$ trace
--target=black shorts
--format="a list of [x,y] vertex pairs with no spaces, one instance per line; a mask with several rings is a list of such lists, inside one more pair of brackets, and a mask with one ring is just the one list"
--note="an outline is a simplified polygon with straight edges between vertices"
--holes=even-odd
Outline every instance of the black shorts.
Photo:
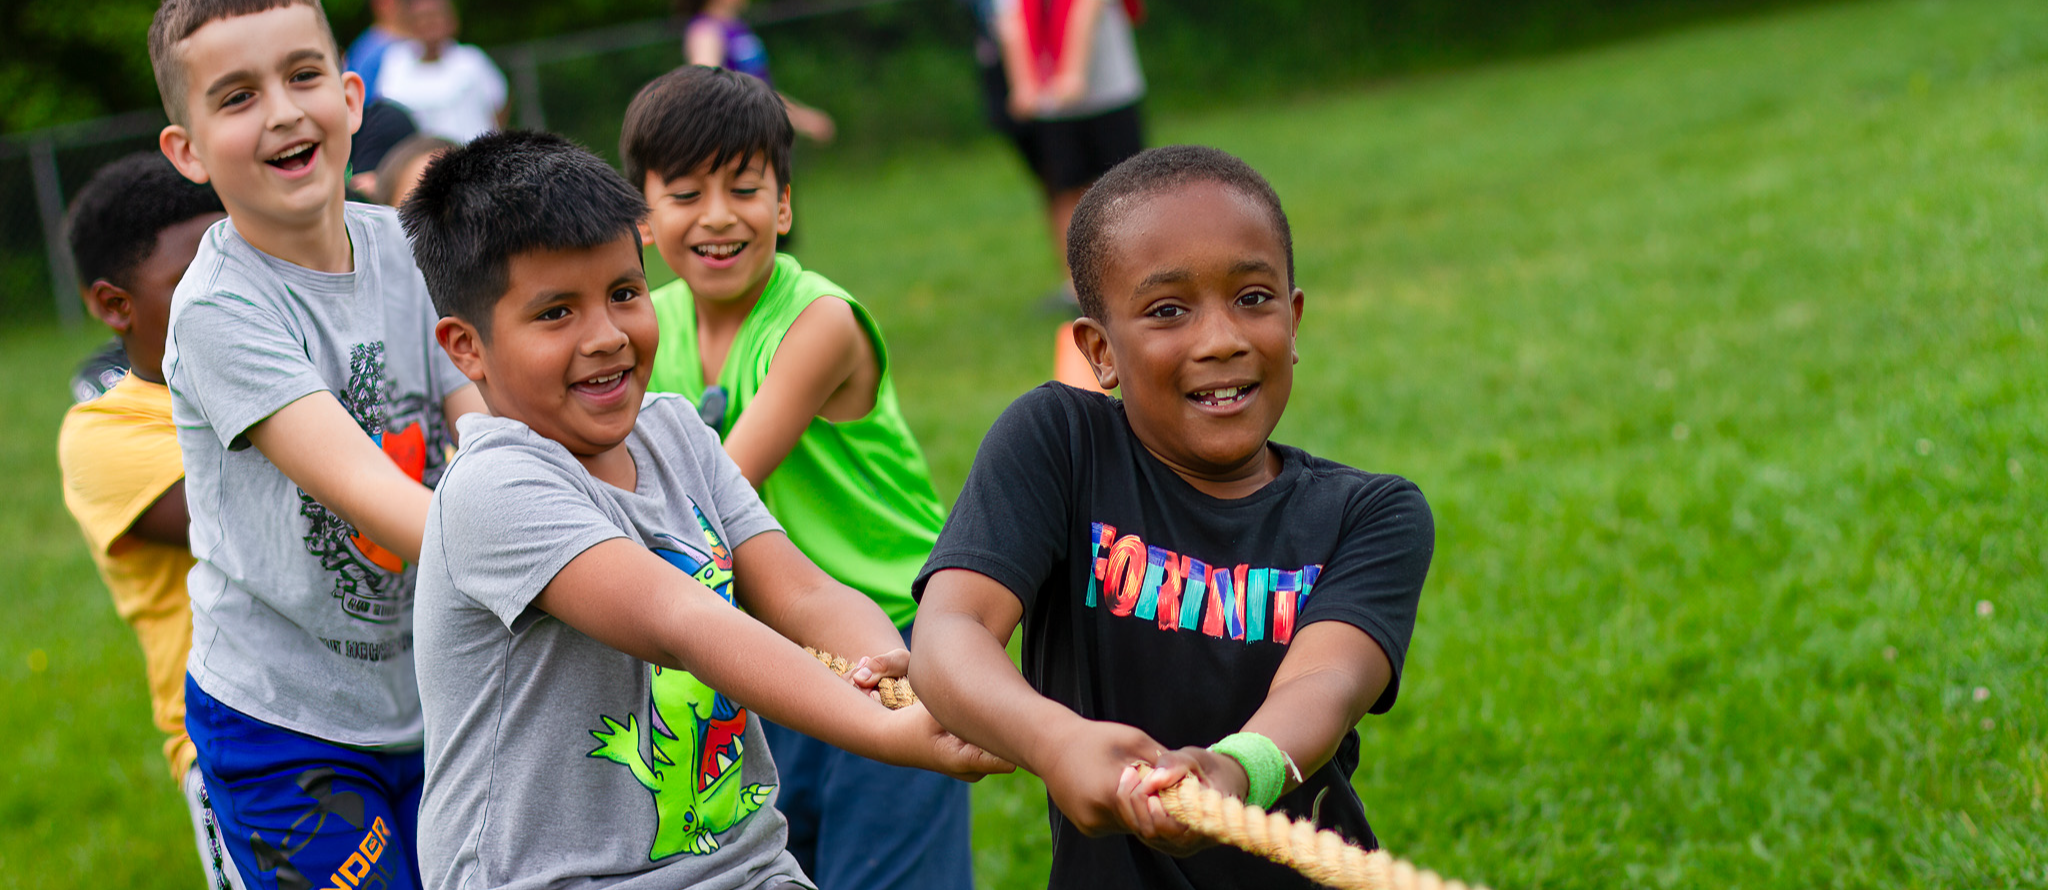
[[1118,164],[1143,150],[1142,124],[1138,103],[1079,119],[1020,122],[1012,137],[1048,194],[1086,187]]

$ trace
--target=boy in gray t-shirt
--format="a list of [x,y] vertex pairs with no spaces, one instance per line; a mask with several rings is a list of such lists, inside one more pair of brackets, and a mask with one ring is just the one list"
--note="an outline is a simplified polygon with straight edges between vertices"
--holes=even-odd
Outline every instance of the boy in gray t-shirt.
[[452,418],[483,408],[480,396],[431,339],[435,315],[394,213],[344,202],[350,135],[361,119],[362,81],[340,69],[338,49],[319,5],[311,0],[259,4],[172,0],[160,5],[150,29],[149,52],[170,124],[160,136],[162,151],[187,179],[212,183],[230,218],[210,228],[173,297],[163,365],[184,464],[194,565],[188,581],[194,626],[186,680],[186,724],[225,852],[247,886],[374,886],[405,890],[417,884],[414,842],[423,735],[413,657],[413,573],[433,485],[446,459]]
[[[909,662],[893,624],[868,597],[829,578],[792,545],[692,407],[679,397],[645,395],[658,338],[636,231],[646,208],[638,192],[595,156],[554,135],[512,132],[487,135],[440,158],[404,207],[405,226],[441,318],[436,337],[496,415],[462,419],[463,448],[444,474],[427,518],[417,601],[418,665],[428,748],[419,845],[428,888],[739,888],[812,886],[785,848],[786,828],[773,803],[779,780],[755,713],[871,758],[972,779],[1008,765],[944,732],[920,706],[890,712],[864,693]],[[848,683],[834,676],[792,640],[862,660]]]

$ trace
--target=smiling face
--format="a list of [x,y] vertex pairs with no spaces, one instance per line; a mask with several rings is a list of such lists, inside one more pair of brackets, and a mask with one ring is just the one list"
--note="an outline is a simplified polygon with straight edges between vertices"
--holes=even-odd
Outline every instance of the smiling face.
[[687,283],[696,299],[717,302],[758,299],[772,274],[778,236],[788,232],[793,220],[787,187],[778,183],[765,155],[756,154],[745,167],[736,159],[715,170],[708,164],[673,180],[649,171],[642,186],[650,209],[647,228],[664,261]]
[[487,340],[471,324],[452,317],[440,320],[436,335],[459,369],[475,382],[493,414],[519,420],[543,436],[560,443],[587,464],[610,453],[632,431],[651,370],[659,333],[638,248],[633,238],[623,237],[592,248],[530,251],[512,256],[508,264],[508,290],[493,307]]
[[359,76],[339,70],[336,49],[315,8],[292,3],[258,13],[210,21],[175,46],[185,81],[185,124],[166,127],[159,141],[165,154],[191,181],[212,183],[233,217],[277,229],[302,230],[318,224],[323,214],[339,212],[352,132],[360,125],[363,91]]
[[1112,229],[1115,237],[1099,280],[1104,319],[1085,318],[1075,324],[1083,349],[1104,385],[1120,387],[1130,425],[1146,448],[1199,489],[1224,497],[1251,493],[1277,473],[1277,461],[1265,446],[1289,399],[1303,294],[1288,281],[1286,252],[1266,208],[1231,187],[1210,181],[1199,181],[1135,198]]

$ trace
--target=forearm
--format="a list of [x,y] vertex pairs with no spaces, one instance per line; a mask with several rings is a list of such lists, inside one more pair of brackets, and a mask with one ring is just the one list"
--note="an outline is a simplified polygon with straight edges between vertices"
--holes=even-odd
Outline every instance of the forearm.
[[1092,54],[1092,41],[1102,9],[1102,0],[1075,0],[1068,11],[1067,30],[1064,36],[1059,75],[1085,79]]
[[754,614],[761,622],[792,641],[854,660],[905,647],[903,638],[886,614],[874,601],[858,591],[829,579],[787,596],[788,602],[777,608],[755,610]]
[[[1267,736],[1291,758],[1304,776],[1322,767],[1334,754],[1342,739],[1367,713],[1391,680],[1391,664],[1378,644],[1361,630],[1343,622],[1326,621],[1305,626],[1297,635],[1260,708],[1246,724],[1243,730]],[[1282,790],[1291,790],[1299,784],[1290,774]]]
[[920,614],[910,676],[918,695],[938,721],[957,736],[1030,771],[1044,776],[1050,751],[1063,738],[1070,738],[1086,720],[1070,709],[1037,693],[1010,662],[1002,641],[976,619],[960,613]]
[[419,563],[425,522],[431,503],[432,491],[408,477],[387,461],[383,471],[338,481],[332,504],[324,497],[318,499],[362,534],[411,563]]
[[689,631],[666,636],[654,661],[664,667],[685,670],[737,702],[772,721],[857,754],[897,765],[921,765],[902,743],[901,737],[885,732],[888,712],[770,627],[720,602],[696,604],[682,619],[665,625]]

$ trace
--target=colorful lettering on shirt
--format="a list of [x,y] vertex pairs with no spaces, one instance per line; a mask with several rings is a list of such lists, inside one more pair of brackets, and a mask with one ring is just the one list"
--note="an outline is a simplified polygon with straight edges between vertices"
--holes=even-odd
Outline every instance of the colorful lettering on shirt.
[[1161,632],[1197,631],[1212,638],[1290,644],[1322,565],[1309,565],[1296,570],[1248,565],[1213,566],[1190,556],[1145,543],[1138,534],[1119,535],[1113,525],[1091,523],[1092,565],[1084,600],[1086,607],[1106,606],[1113,615],[1151,622]]

